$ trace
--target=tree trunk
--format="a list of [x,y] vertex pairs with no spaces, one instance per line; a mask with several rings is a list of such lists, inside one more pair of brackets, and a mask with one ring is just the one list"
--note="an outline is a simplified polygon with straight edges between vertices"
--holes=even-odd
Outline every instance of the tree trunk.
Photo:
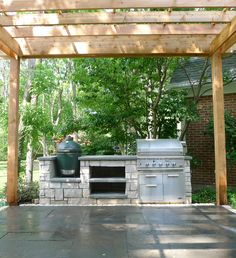
[[77,132],[73,132],[73,139],[75,142],[79,142],[79,136]]
[[179,138],[180,141],[183,141],[186,135],[188,129],[190,125],[190,121],[186,121],[184,125],[183,129],[181,129],[181,134]]
[[46,139],[46,138],[47,137],[43,136],[41,141],[40,142],[42,146],[43,152],[43,156],[49,156],[48,145]]
[[31,138],[27,144],[27,148],[26,161],[26,180],[28,186],[32,181],[33,173],[33,151],[32,140]]
[[[32,86],[33,72],[35,67],[36,61],[35,59],[29,59],[28,62],[28,71],[30,71],[27,82],[26,82],[24,90],[24,95],[22,104],[23,108],[26,107],[27,103],[30,103],[31,101],[31,90]],[[21,116],[20,118],[19,125],[19,155],[18,153],[19,161],[18,163],[19,169],[20,172],[21,162],[23,158],[24,139],[23,132],[24,127]]]

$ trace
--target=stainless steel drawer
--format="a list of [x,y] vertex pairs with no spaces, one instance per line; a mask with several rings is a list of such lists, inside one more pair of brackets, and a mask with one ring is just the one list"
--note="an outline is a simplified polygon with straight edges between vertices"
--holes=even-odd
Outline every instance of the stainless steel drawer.
[[156,202],[163,201],[163,186],[162,184],[158,184],[152,183],[153,184],[148,184],[140,185],[140,198],[141,202]]
[[163,183],[162,174],[146,173],[147,174],[143,174],[139,175],[139,184],[161,184]]

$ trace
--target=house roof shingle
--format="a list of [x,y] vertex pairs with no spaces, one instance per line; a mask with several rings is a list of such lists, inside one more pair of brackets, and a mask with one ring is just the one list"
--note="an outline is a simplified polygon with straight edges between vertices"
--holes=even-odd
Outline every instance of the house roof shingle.
[[[184,66],[192,82],[198,82],[200,78],[206,60],[205,58],[193,57],[188,60]],[[170,84],[171,88],[176,88],[180,87],[181,88],[188,87],[190,86],[188,78],[184,71],[183,67],[178,67],[173,74]],[[236,76],[236,54],[233,54],[224,58],[223,59],[223,73],[228,73],[232,75]],[[211,82],[211,69],[208,69],[206,73],[207,77],[207,81]],[[208,60],[208,61],[210,65],[210,60]]]

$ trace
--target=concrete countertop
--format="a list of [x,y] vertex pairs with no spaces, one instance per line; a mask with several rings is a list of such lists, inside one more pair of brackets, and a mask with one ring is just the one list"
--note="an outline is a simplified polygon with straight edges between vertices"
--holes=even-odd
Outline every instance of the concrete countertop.
[[83,156],[79,157],[79,160],[84,161],[92,160],[93,161],[116,161],[133,160],[137,160],[137,156],[133,155],[92,155],[88,156]]
[[190,156],[185,156],[185,158],[184,156],[185,160],[192,160],[192,157]]
[[[129,160],[137,160],[137,156],[135,155],[89,155],[87,156],[82,156],[78,158],[79,160],[84,161],[92,160],[95,161],[99,161],[103,160],[104,161],[117,161],[122,160],[120,161]],[[47,156],[43,157],[39,157],[38,160],[41,161],[49,161],[56,160],[57,158],[57,156]],[[186,160],[190,160],[193,158],[190,156],[184,156],[184,159]],[[163,157],[164,159],[164,156]]]
[[55,156],[45,156],[43,157],[39,157],[38,160],[41,161],[52,161],[57,159],[57,157]]

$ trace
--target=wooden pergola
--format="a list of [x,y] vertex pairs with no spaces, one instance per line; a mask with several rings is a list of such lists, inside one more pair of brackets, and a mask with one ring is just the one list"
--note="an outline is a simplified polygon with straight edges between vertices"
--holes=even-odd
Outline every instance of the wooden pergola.
[[[213,99],[215,146],[215,169],[217,200],[218,205],[227,204],[227,184],[225,138],[224,117],[224,97],[222,71],[222,54],[234,51],[236,39],[236,0],[119,0],[36,0],[32,1],[14,0],[0,0],[0,55],[10,58],[9,122],[8,141],[8,169],[7,198],[10,205],[17,204],[18,134],[18,121],[19,113],[18,109],[19,83],[20,60],[24,58],[94,57],[129,57],[152,56],[200,56],[211,57],[212,65]],[[92,12],[86,12],[81,10],[92,10]]]

